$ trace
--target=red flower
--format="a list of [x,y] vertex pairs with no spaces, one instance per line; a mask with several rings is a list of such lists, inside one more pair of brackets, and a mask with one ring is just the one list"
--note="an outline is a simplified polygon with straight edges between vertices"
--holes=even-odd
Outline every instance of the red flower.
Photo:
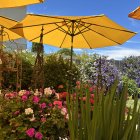
[[60,93],[59,94],[59,99],[66,99],[66,96],[69,94],[66,92],[62,92]]
[[94,104],[94,100],[91,98],[90,99],[90,103],[93,104]]

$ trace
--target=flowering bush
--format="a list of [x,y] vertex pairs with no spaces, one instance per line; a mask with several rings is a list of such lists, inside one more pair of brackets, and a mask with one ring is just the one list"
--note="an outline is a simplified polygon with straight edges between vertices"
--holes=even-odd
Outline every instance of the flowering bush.
[[25,140],[32,139],[45,140],[48,138],[54,139],[58,139],[60,137],[66,137],[68,129],[67,128],[67,110],[65,105],[60,99],[56,98],[59,97],[55,91],[50,89],[51,88],[46,88],[43,94],[37,90],[35,92],[31,91],[22,90],[17,93],[18,92],[14,92],[6,93],[3,97],[1,94],[0,99],[0,138],[6,140],[10,139],[11,140],[17,139],[15,140]]
[[140,65],[139,67],[140,63],[140,56],[131,56],[122,60],[122,65],[121,70],[122,68],[122,73],[127,76],[131,79],[135,80],[137,84],[137,85],[140,89]]

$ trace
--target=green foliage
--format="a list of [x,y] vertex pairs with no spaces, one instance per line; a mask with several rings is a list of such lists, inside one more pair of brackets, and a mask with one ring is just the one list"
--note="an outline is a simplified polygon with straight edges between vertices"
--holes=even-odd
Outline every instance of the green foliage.
[[49,55],[51,56],[47,56],[46,59],[44,67],[45,79],[45,87],[53,87],[57,90],[59,85],[63,85],[64,87],[64,91],[67,87],[68,82],[69,83],[71,76],[72,78],[72,84],[74,85],[79,77],[79,73],[78,69],[74,63],[73,62],[72,69],[71,71],[70,64],[69,60],[65,60],[61,57],[56,55]]
[[[21,83],[22,81],[22,87],[20,88],[24,89],[28,89],[30,87],[31,83],[32,73],[33,69],[32,68],[32,64],[30,63],[31,61],[27,59],[29,58],[24,56],[20,56],[22,60],[22,64],[19,65],[22,65],[22,79]],[[4,81],[4,88],[8,88],[12,90],[15,90],[16,88],[17,73],[15,72],[5,72],[3,73]],[[19,70],[20,72],[20,69]]]
[[[71,56],[71,49],[65,48],[61,49],[60,50],[55,53],[58,54],[66,56]],[[75,56],[77,55],[75,54],[73,50],[72,55]]]
[[79,94],[80,96],[82,92],[83,93],[82,87],[81,90],[76,90],[76,100],[73,100],[73,98],[67,98],[68,109],[69,115],[69,120],[70,140],[136,140],[140,139],[140,133],[139,126],[137,130],[135,125],[139,125],[139,124],[140,108],[137,113],[137,103],[138,99],[135,99],[134,104],[134,109],[128,108],[128,112],[126,112],[127,93],[127,89],[126,85],[122,91],[121,96],[116,95],[116,89],[118,84],[119,83],[115,82],[110,89],[106,95],[105,97],[104,93],[104,89],[101,89],[97,88],[97,89],[94,96],[94,106],[92,110],[92,106],[89,101],[90,99],[90,93],[88,89],[86,91],[86,101],[80,100],[79,102],[78,97]]
[[123,76],[122,79],[122,81],[124,85],[128,85],[128,92],[129,96],[133,96],[131,95],[138,96],[136,95],[140,94],[140,88],[138,88],[136,81],[133,80],[128,78],[127,76]]
[[32,52],[44,51],[43,50],[43,45],[40,43],[33,42],[32,45]]
[[31,87],[31,81],[33,69],[32,68],[32,63],[31,65],[30,61],[23,59],[22,62],[22,82],[21,89],[29,89],[27,88]]

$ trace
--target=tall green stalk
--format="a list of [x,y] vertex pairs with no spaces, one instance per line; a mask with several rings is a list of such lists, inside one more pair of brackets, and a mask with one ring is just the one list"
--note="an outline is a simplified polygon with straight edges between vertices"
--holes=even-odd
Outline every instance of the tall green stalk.
[[[108,91],[108,92],[105,96],[104,93],[104,89],[99,90],[99,93],[95,91],[94,100],[94,107],[92,111],[92,106],[90,102],[90,93],[88,89],[85,91],[81,85],[80,89],[76,90],[76,99],[73,99],[73,97],[67,98],[68,111],[69,115],[69,122],[70,140],[136,140],[140,139],[139,121],[140,117],[140,108],[138,111],[137,108],[138,99],[134,99],[134,108],[128,108],[128,113],[126,114],[127,89],[127,87],[124,87],[121,94],[119,95],[116,94],[116,90],[118,83],[116,81]],[[85,92],[86,97],[86,101],[80,100],[82,97],[83,92]],[[136,128],[137,125],[137,130]]]

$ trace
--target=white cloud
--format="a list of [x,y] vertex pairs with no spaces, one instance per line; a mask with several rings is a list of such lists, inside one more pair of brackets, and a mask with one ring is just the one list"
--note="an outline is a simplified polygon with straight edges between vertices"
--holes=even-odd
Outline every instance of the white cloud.
[[120,48],[122,49],[112,50],[108,50],[100,51],[96,51],[96,53],[100,53],[98,54],[108,56],[108,59],[114,59],[119,60],[125,58],[123,57],[136,56],[140,56],[140,49],[137,49],[133,50],[135,49],[123,48],[124,49]]
[[132,43],[137,44],[138,43],[139,45],[140,41],[136,41],[128,40],[127,43]]

